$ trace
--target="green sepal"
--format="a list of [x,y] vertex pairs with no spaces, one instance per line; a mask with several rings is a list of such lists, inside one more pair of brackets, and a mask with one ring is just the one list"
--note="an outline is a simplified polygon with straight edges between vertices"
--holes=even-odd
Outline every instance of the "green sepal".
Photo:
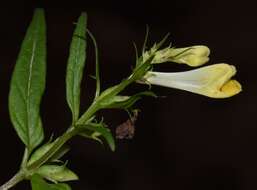
[[40,105],[42,96],[44,92],[45,87],[46,69],[46,28],[45,24],[44,11],[41,9],[36,9],[32,20],[29,26],[22,44],[12,77],[11,82],[9,97],[9,107],[10,117],[13,125],[18,135],[27,148],[29,153],[37,146],[42,142],[44,138],[44,134],[40,114]]
[[170,33],[167,33],[159,43],[155,45],[157,46],[155,46],[156,48],[157,51],[167,40],[170,35]]
[[143,45],[142,50],[142,54],[145,52],[148,39],[149,35],[149,27],[150,26],[146,25],[146,33]]
[[90,123],[86,125],[76,125],[77,129],[79,129],[82,136],[89,138],[94,139],[100,142],[101,144],[100,136],[102,136],[106,141],[110,147],[112,151],[115,151],[115,142],[111,132],[104,124],[105,123],[99,122],[101,123]]
[[134,105],[138,100],[142,98],[142,96],[146,96],[157,97],[153,92],[149,91],[145,91],[136,94],[132,96],[118,96],[118,95],[111,98],[107,101],[103,102],[101,102],[101,106],[104,108],[111,108],[124,109],[128,109]]
[[55,183],[59,182],[72,181],[77,180],[79,179],[77,175],[66,167],[65,164],[63,165],[44,165],[37,169],[35,173],[39,174],[40,175],[46,179]]
[[70,50],[67,67],[66,80],[66,98],[69,106],[72,113],[73,122],[74,124],[77,120],[79,116],[80,106],[80,87],[83,75],[84,65],[85,67],[86,53],[86,35],[87,17],[86,13],[82,13],[78,20],[72,39],[71,45],[70,46]]
[[52,184],[47,183],[40,175],[36,174],[34,174],[31,178],[31,180],[30,178],[32,190],[71,190],[70,186],[69,185],[64,183]]
[[138,63],[138,59],[139,59],[137,47],[134,41],[133,44],[135,51],[135,58],[136,66]]

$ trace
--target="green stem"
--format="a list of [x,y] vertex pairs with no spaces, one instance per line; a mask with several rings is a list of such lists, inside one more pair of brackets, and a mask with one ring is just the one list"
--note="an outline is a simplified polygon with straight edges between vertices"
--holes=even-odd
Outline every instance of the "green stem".
[[25,179],[25,175],[23,171],[19,171],[16,175],[14,175],[11,179],[1,186],[0,185],[0,190],[7,190],[11,188],[21,181]]
[[85,122],[88,121],[99,109],[100,108],[96,105],[97,103],[98,102],[94,102],[88,109],[80,118],[76,123],[76,125],[87,123]]

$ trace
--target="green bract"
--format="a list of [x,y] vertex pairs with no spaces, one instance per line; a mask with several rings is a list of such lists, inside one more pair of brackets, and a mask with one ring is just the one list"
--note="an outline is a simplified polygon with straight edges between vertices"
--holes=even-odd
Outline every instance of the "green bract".
[[38,170],[37,168],[36,173],[40,175],[46,179],[53,182],[57,183],[58,182],[62,182],[69,181],[78,180],[78,176],[73,172],[67,168],[66,169],[65,165],[60,166],[58,165],[42,165]]
[[153,92],[149,91],[144,91],[146,92],[141,92],[136,94],[132,96],[121,96],[119,95],[115,96],[108,100],[104,101],[103,101],[99,104],[104,108],[113,108],[124,109],[128,109],[132,107],[136,102],[144,96],[149,96],[156,97],[156,96]]
[[71,190],[71,189],[68,184],[63,183],[55,184],[50,184],[48,183],[44,180],[43,179],[40,175],[36,174],[31,177],[31,182],[32,190]]
[[115,148],[115,144],[114,139],[112,135],[110,130],[102,123],[90,123],[86,125],[79,125],[76,127],[80,130],[80,134],[85,137],[91,138],[96,140],[99,141],[99,135],[102,135],[105,139],[109,145],[112,151],[113,150],[114,152]]
[[[47,143],[37,149],[31,156],[30,160],[28,161],[28,165],[30,165],[36,162],[37,161],[44,155],[54,146],[55,142],[50,143],[50,142]],[[62,146],[55,154],[53,154],[49,160],[49,162],[54,162],[59,160],[57,159],[60,159],[63,155],[69,151],[69,147],[66,146]]]

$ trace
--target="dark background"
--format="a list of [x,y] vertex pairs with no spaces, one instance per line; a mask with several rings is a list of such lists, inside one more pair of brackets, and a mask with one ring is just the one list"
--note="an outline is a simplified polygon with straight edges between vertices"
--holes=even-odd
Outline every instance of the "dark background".
[[[130,140],[117,141],[117,150],[113,153],[109,149],[86,139],[76,138],[70,142],[72,149],[64,158],[70,161],[68,165],[80,176],[80,181],[71,183],[74,190],[96,190],[101,189],[124,190],[135,189],[162,190],[166,189],[185,190],[249,190],[257,188],[257,83],[257,77],[256,73],[257,65],[256,53],[257,49],[257,1],[253,0],[237,1],[182,1],[178,0],[162,1],[78,1],[74,0],[67,2],[46,1],[30,3],[26,1],[14,1],[0,7],[0,88],[0,183],[4,183],[17,171],[23,152],[23,146],[11,125],[8,113],[8,93],[10,80],[19,48],[33,13],[34,8],[39,7],[45,8],[48,31],[48,64],[47,85],[42,104],[42,116],[47,140],[53,132],[55,136],[60,135],[70,124],[70,113],[65,101],[65,72],[69,46],[75,21],[82,11],[86,11],[89,17],[88,26],[97,39],[100,54],[102,87],[106,88],[128,76],[135,59],[135,54],[132,42],[136,42],[138,46],[142,45],[146,24],[150,25],[150,39],[152,43],[161,39],[167,32],[171,32],[171,40],[175,46],[180,47],[199,44],[207,44],[211,50],[211,60],[208,64],[223,62],[235,65],[238,71],[236,77],[241,83],[244,91],[231,99],[216,100],[182,91],[156,87],[152,88],[160,95],[168,97],[156,99],[145,98],[137,106],[142,110],[136,124],[136,133],[134,139]],[[94,73],[94,55],[91,42],[89,42],[88,55],[81,99],[83,111],[88,106],[94,91],[94,81],[87,76]],[[108,110],[101,113],[112,130],[120,123],[128,118],[126,113],[121,111]],[[155,70],[166,71],[179,71],[190,70],[188,66],[172,64],[173,65],[158,66]],[[130,94],[146,87],[136,85],[125,91]],[[13,189],[29,189],[27,182],[23,182]]]

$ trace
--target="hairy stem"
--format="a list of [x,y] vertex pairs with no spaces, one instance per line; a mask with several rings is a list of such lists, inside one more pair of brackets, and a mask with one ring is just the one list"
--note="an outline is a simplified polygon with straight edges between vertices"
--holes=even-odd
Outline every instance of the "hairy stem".
[[11,178],[11,179],[1,186],[0,185],[0,190],[7,190],[14,186],[25,178],[25,176],[24,172],[20,171],[15,175]]

